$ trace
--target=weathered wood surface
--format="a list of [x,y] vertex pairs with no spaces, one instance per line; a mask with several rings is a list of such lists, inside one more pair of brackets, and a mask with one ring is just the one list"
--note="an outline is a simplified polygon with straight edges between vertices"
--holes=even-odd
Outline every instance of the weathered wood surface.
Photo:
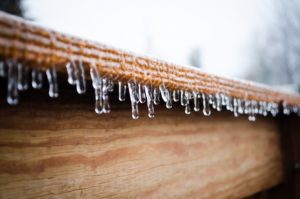
[[239,80],[220,76],[207,73],[194,67],[182,66],[147,56],[138,55],[134,53],[105,45],[45,28],[26,20],[8,14],[0,11],[0,57],[22,60],[23,64],[41,70],[55,66],[56,70],[62,72],[66,73],[65,66],[70,60],[84,62],[84,69],[89,70],[90,66],[96,66],[100,73],[125,82],[134,80],[139,83],[152,85],[157,87],[163,85],[170,89],[193,91],[207,94],[224,93],[234,98],[246,99],[260,101],[280,103],[285,102],[286,104],[299,106],[300,102],[300,97],[299,95],[281,91],[268,86],[243,80]]
[[138,120],[131,120],[130,106],[126,103],[113,104],[113,112],[99,117],[93,111],[93,98],[64,92],[64,96],[52,100],[47,97],[45,91],[41,97],[41,91],[34,91],[22,96],[20,105],[16,107],[10,107],[1,103],[0,108],[0,198],[157,198],[241,198],[273,186],[282,181],[282,169],[279,134],[277,126],[273,120],[268,118],[260,118],[254,123],[248,122],[246,118],[234,118],[231,114],[223,113],[213,113],[213,117],[205,118],[199,113],[188,116],[184,114],[182,108],[156,110],[157,116],[151,120],[146,117],[146,106],[141,107],[143,117]]

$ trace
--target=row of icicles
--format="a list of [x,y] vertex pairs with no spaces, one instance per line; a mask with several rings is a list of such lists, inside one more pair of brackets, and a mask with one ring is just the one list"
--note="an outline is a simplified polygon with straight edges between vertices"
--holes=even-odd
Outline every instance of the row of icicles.
[[[147,103],[148,111],[148,117],[151,118],[155,117],[154,105],[158,105],[162,99],[166,104],[166,108],[171,110],[173,102],[178,102],[185,107],[185,113],[190,114],[192,110],[191,105],[193,101],[193,110],[196,112],[200,111],[200,104],[202,104],[202,111],[205,116],[211,115],[211,108],[220,111],[225,108],[227,110],[233,112],[234,116],[237,117],[242,114],[247,114],[249,121],[256,121],[256,115],[261,115],[266,116],[270,114],[275,117],[279,112],[279,106],[277,103],[233,98],[223,93],[209,94],[179,90],[170,91],[163,84],[158,88],[148,85],[139,84],[132,81],[126,83],[118,81],[118,96],[120,101],[125,101],[127,91],[128,89],[132,110],[132,119],[139,119],[139,114],[138,103]],[[41,89],[43,85],[43,71],[35,70],[30,70],[21,63],[14,60],[9,59],[4,61],[0,61],[0,77],[7,77],[7,104],[14,105],[18,103],[18,92],[29,89],[29,76],[31,72],[31,84],[34,89]],[[111,79],[101,76],[97,68],[92,66],[90,69],[90,74],[92,81],[92,85],[95,92],[95,111],[97,114],[108,113],[110,112],[109,92],[113,92],[114,83]],[[68,62],[66,66],[68,77],[68,84],[75,85],[78,93],[82,94],[86,92],[86,83],[85,74],[82,62]],[[54,66],[46,70],[46,75],[49,85],[49,96],[55,99],[59,95],[58,91],[57,74]],[[283,103],[283,113],[287,115],[293,112],[300,115],[300,108],[297,106],[290,106]]]

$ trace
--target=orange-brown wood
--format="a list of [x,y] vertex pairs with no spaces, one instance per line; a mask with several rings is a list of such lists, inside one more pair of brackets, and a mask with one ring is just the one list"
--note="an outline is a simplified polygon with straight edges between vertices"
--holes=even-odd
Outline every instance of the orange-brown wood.
[[223,93],[232,97],[236,98],[279,103],[283,102],[289,105],[300,106],[300,96],[296,94],[287,93],[256,83],[228,78],[207,73],[194,67],[186,67],[176,64],[140,55],[130,52],[65,34],[38,26],[28,21],[0,12],[0,57],[7,59],[15,59],[24,63],[32,68],[43,70],[55,66],[56,70],[62,72],[66,72],[65,64],[71,61],[80,61],[84,62],[84,67],[88,71],[91,66],[96,66],[101,75],[106,75],[116,80],[127,81],[135,81],[139,83],[156,86],[165,85],[168,89],[175,90],[185,90],[199,92],[208,94]]
[[152,198],[241,198],[271,187],[281,182],[283,177],[279,133],[275,121],[269,118],[260,118],[254,123],[248,122],[246,117],[234,118],[231,114],[213,112],[213,116],[206,118],[200,113],[193,113],[189,116],[185,115],[181,107],[176,107],[171,110],[157,107],[155,119],[148,119],[145,106],[140,107],[142,117],[138,120],[131,120],[130,105],[126,103],[112,103],[112,113],[98,116],[93,112],[93,96],[79,96],[70,91],[63,91],[59,99],[49,99],[45,91],[30,91],[21,96],[21,104],[16,107],[0,104],[0,198]]

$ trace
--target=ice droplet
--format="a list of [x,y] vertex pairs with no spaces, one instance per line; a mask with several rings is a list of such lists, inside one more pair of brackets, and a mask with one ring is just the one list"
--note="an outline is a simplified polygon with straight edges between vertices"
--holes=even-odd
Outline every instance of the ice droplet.
[[129,96],[130,96],[132,111],[132,118],[134,119],[138,119],[139,117],[138,100],[139,100],[138,97],[138,93],[137,91],[138,89],[136,84],[132,82],[128,82]]
[[166,108],[171,109],[172,107],[172,101],[170,93],[168,89],[163,85],[161,85],[160,87],[159,85],[160,92],[163,100],[166,104]]
[[160,103],[160,93],[158,88],[153,88],[153,94],[154,100],[154,104],[157,105]]
[[29,69],[21,64],[22,63],[18,63],[17,65],[18,69],[18,89],[21,91],[27,90],[28,88],[28,83]]
[[178,102],[179,100],[179,91],[177,90],[173,90],[172,94],[173,100],[174,102]]
[[146,96],[143,85],[142,84],[138,84],[138,93],[139,103],[145,103],[146,101]]
[[5,69],[6,67],[5,62],[1,60],[0,63],[0,77],[5,77],[6,73]]
[[56,69],[53,67],[48,69],[47,68],[46,73],[49,84],[49,96],[53,98],[57,98],[59,94],[58,93],[58,89],[57,76]]
[[202,95],[203,109],[203,113],[205,116],[209,116],[211,115],[211,111],[210,109],[208,96],[206,96],[203,92]]
[[199,93],[195,92],[193,92],[194,107],[194,111],[197,112],[200,110],[199,97]]
[[7,92],[7,100],[8,104],[12,105],[16,105],[18,102],[18,90],[17,86],[18,82],[18,70],[16,61],[12,60],[7,60],[8,71],[8,75]]
[[126,97],[126,91],[127,87],[125,83],[124,85],[120,80],[118,83],[118,91],[119,101],[125,101]]
[[110,111],[109,95],[109,87],[110,89],[109,80],[107,78],[103,78],[102,81],[102,85],[103,97],[102,95],[103,99],[103,112],[105,113],[109,113]]
[[36,89],[41,89],[43,85],[43,73],[40,71],[36,70],[32,70],[31,75],[32,78],[32,82],[31,83],[33,88]]
[[154,114],[154,109],[153,94],[151,87],[147,85],[144,85],[144,88],[146,96],[147,101],[148,113],[148,117],[150,118],[154,118],[155,112]]
[[86,92],[86,83],[84,69],[82,61],[78,61],[80,62],[74,66],[76,66],[75,74],[76,78],[76,89],[78,94],[82,94]]
[[102,81],[98,72],[98,69],[94,66],[93,65],[90,69],[90,75],[92,80],[92,84],[95,92],[95,112],[98,114],[102,114],[103,112],[103,98]]
[[256,121],[256,116],[252,113],[248,116],[248,120],[252,122]]
[[76,69],[75,64],[72,60],[70,63],[69,61],[66,65],[67,72],[68,76],[68,83],[71,85],[75,85],[76,83],[76,76],[75,71]]

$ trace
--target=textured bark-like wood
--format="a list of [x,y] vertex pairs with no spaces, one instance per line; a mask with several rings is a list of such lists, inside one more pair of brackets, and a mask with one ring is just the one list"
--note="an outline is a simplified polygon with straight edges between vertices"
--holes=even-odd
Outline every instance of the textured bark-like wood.
[[182,108],[156,110],[157,116],[153,119],[147,119],[146,107],[141,108],[143,117],[138,120],[132,120],[130,116],[130,105],[126,103],[113,104],[113,110],[111,114],[97,116],[93,111],[93,96],[78,96],[72,92],[63,92],[59,99],[50,100],[45,92],[42,96],[39,91],[29,92],[22,96],[22,103],[16,107],[0,105],[0,198],[114,198],[240,198],[276,185],[282,180],[282,168],[279,135],[274,121],[267,118],[258,118],[258,122],[252,123],[248,122],[246,118],[237,118],[225,113],[215,114],[207,119],[199,113],[188,116],[184,114]]
[[66,73],[65,64],[70,61],[82,61],[86,70],[92,65],[97,67],[101,75],[107,75],[117,80],[128,81],[135,81],[139,83],[152,85],[157,87],[163,85],[172,90],[185,90],[199,92],[208,94],[221,93],[237,98],[279,103],[284,102],[290,105],[300,105],[300,96],[296,94],[287,93],[256,83],[228,78],[210,74],[193,67],[185,67],[172,63],[145,56],[136,55],[135,53],[130,52],[65,34],[38,26],[28,21],[0,12],[0,57],[11,58],[24,62],[31,67],[44,70],[47,68],[55,66],[56,70]]

